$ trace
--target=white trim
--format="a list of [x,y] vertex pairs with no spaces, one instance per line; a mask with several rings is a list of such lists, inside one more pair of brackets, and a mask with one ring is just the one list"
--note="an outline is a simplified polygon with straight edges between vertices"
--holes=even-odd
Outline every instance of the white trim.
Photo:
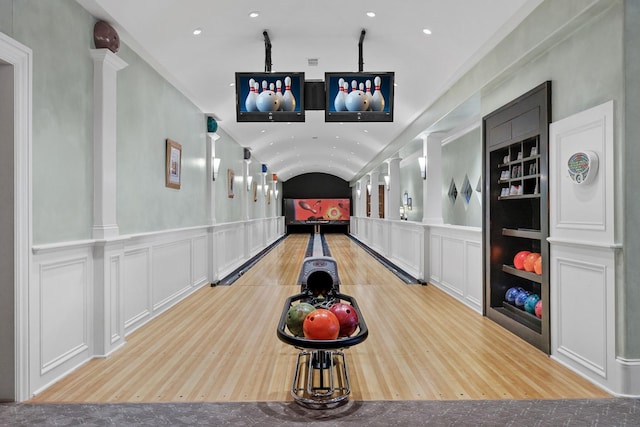
[[473,121],[469,124],[461,129],[457,130],[452,134],[442,139],[441,145],[444,146],[477,129],[481,129],[482,123],[480,119],[474,117]]
[[28,399],[29,370],[28,307],[29,268],[31,261],[30,247],[32,240],[32,212],[31,197],[32,193],[31,170],[32,135],[32,50],[0,32],[0,59],[14,66],[14,185],[15,203],[14,207],[15,223],[14,227],[15,285],[15,401],[22,401]]

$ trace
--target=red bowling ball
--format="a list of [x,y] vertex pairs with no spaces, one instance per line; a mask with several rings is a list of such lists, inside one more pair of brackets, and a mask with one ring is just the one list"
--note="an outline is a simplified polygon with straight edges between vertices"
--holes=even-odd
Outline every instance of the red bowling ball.
[[339,337],[349,337],[355,332],[358,326],[359,322],[358,316],[356,310],[350,304],[342,303],[336,303],[331,306],[329,310],[337,317],[340,325]]
[[514,260],[514,265],[516,269],[520,270],[524,270],[524,266],[525,258],[532,252],[524,250],[520,251],[515,255]]
[[340,324],[337,317],[330,311],[326,309],[318,308],[307,315],[304,320],[303,325],[304,338],[315,340],[334,340],[339,336],[340,328]]

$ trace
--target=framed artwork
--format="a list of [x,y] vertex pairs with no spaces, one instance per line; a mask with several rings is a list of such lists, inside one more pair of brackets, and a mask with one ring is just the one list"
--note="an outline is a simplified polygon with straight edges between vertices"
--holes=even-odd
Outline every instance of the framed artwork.
[[267,204],[270,205],[271,201],[271,190],[267,190]]
[[170,188],[179,189],[181,188],[181,171],[182,145],[168,138],[166,140],[166,155],[165,178],[165,186]]
[[233,170],[234,169],[228,169],[227,173],[228,177],[228,198],[233,198],[234,196],[234,180],[235,174]]
[[253,194],[253,198],[254,202],[257,202],[257,182],[254,181],[252,185]]

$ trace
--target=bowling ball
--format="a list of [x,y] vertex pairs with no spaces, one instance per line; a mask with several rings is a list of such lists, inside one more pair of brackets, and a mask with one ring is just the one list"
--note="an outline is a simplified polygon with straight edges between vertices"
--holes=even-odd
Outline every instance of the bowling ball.
[[515,303],[515,300],[518,294],[522,291],[523,291],[523,288],[519,287],[513,287],[508,289],[505,295],[505,298],[507,302],[511,303]]
[[526,257],[527,256],[532,252],[524,250],[520,251],[515,255],[514,260],[514,265],[516,269],[523,270],[524,268],[524,261]]
[[534,314],[536,305],[540,300],[540,296],[537,294],[530,294],[526,299],[524,303],[524,310],[531,314]]
[[352,90],[347,96],[345,100],[345,105],[348,111],[367,111],[369,108],[369,100],[364,91],[356,90]]
[[305,338],[315,340],[333,340],[339,337],[340,325],[338,318],[330,310],[319,308],[313,311],[306,316],[303,322],[303,332]]
[[542,306],[543,304],[541,298],[536,304],[534,310],[536,317],[541,318],[542,316]]
[[265,112],[276,111],[280,109],[280,100],[274,92],[269,90],[264,90],[266,91],[261,92],[256,99],[256,106],[260,112]]
[[526,300],[529,296],[531,294],[529,291],[523,290],[518,293],[514,302],[517,307],[523,308]]
[[533,252],[526,256],[524,260],[523,266],[525,271],[529,272],[533,272],[534,270],[534,265],[536,261],[541,255],[538,253]]
[[329,309],[338,319],[340,327],[339,337],[350,337],[356,330],[359,323],[359,319],[356,310],[350,304],[342,303],[334,303]]
[[543,274],[542,273],[542,258],[541,256],[537,258],[534,264],[534,272],[539,275]]
[[288,311],[286,319],[286,324],[290,332],[295,336],[299,337],[303,336],[303,323],[306,316],[310,313],[315,310],[314,306],[308,303],[299,303],[301,304],[292,305]]

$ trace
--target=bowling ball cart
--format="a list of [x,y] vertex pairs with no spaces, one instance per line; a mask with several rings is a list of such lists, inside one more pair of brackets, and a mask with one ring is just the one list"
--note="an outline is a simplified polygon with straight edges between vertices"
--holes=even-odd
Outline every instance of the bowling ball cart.
[[[345,402],[351,392],[350,384],[345,355],[342,350],[363,342],[368,337],[368,330],[363,316],[354,297],[339,292],[339,279],[335,260],[330,257],[307,257],[303,263],[300,279],[301,292],[290,297],[285,301],[277,328],[277,335],[280,340],[300,350],[298,354],[292,384],[291,395],[298,404],[310,408],[318,409],[335,407]],[[358,315],[359,323],[357,330],[350,336],[329,340],[316,340],[294,336],[286,327],[287,313],[293,304],[305,301],[317,308],[328,308],[335,303],[345,302],[351,305]]]

